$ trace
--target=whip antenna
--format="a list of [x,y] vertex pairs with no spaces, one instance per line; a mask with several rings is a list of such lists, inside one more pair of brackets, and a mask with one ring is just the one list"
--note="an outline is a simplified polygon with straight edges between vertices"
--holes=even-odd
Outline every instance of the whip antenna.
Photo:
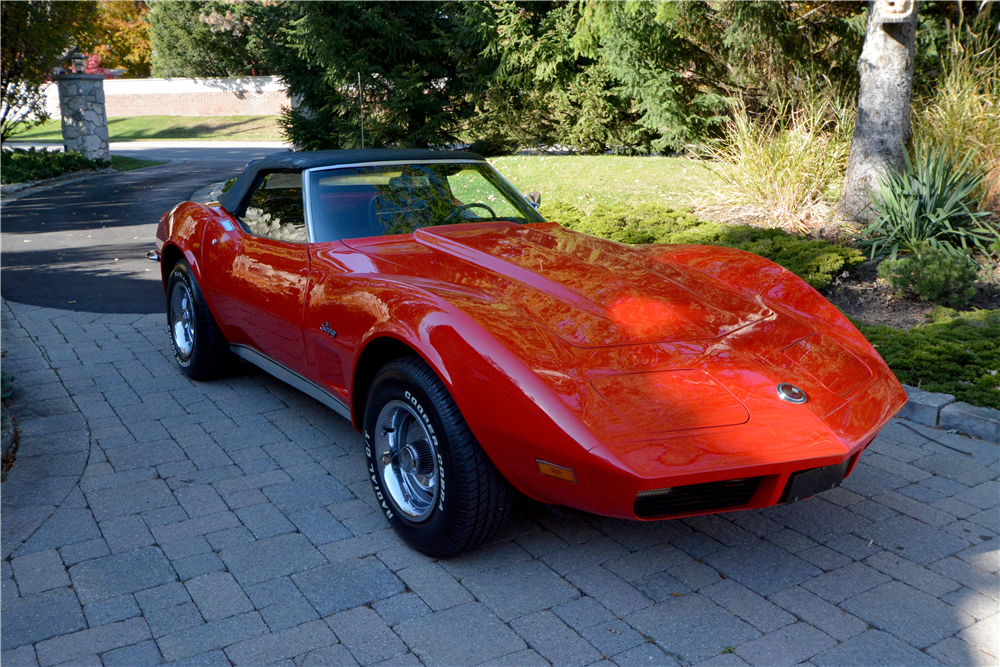
[[361,85],[361,81],[360,72],[358,72],[358,90],[359,102],[361,113],[361,148],[364,149],[364,135],[363,112],[363,99]]

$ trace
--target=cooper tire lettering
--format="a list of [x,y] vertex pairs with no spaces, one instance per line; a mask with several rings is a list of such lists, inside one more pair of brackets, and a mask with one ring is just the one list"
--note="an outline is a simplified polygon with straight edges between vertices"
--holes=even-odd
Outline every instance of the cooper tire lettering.
[[369,474],[376,499],[394,531],[412,547],[432,557],[447,557],[482,544],[495,534],[509,513],[513,491],[482,451],[440,379],[424,361],[416,357],[403,357],[387,363],[376,375],[370,386],[362,424]]

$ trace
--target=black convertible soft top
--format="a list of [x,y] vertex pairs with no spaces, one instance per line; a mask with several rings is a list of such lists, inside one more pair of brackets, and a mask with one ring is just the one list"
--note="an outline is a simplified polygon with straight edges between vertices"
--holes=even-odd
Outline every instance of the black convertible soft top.
[[485,160],[482,156],[469,152],[429,150],[423,149],[356,149],[352,150],[338,150],[291,152],[279,152],[248,163],[244,171],[230,189],[219,197],[219,203],[228,211],[235,212],[254,183],[259,172],[275,170],[282,171],[300,171],[316,167],[382,162],[429,160]]

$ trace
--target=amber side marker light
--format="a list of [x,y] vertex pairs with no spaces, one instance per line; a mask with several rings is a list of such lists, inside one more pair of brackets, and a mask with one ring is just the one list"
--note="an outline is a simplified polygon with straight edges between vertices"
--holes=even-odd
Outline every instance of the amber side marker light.
[[577,481],[573,470],[569,468],[563,467],[540,460],[536,460],[540,474],[553,477],[573,483]]

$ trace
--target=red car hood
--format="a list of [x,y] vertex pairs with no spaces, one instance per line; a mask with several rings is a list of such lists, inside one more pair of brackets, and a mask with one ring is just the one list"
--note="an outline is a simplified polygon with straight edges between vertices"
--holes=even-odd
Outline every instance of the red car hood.
[[[754,295],[755,286],[731,285],[701,270],[683,253],[651,253],[568,230],[554,224],[520,225],[496,222],[421,229],[408,238],[350,240],[345,243],[369,255],[377,272],[419,284],[462,309],[516,355],[587,425],[600,443],[644,442],[671,433],[735,426],[751,421],[773,425],[776,442],[790,420],[804,424],[823,453],[831,444],[810,419],[830,419],[858,391],[887,371],[875,351],[810,315],[792,311],[774,288],[762,297]],[[797,406],[779,399],[775,388],[785,382],[805,390],[810,400]],[[839,453],[867,434],[836,425],[844,440],[833,445]],[[554,347],[534,335],[541,327],[567,343]],[[802,446],[794,438],[786,446]]]
[[502,223],[483,223],[419,229],[409,243],[369,246],[364,242],[345,242],[404,268],[423,278],[472,289],[524,313],[572,345],[589,348],[718,338],[772,315],[767,306],[714,279],[684,265],[662,262],[614,243],[572,232],[556,225],[539,227]]

